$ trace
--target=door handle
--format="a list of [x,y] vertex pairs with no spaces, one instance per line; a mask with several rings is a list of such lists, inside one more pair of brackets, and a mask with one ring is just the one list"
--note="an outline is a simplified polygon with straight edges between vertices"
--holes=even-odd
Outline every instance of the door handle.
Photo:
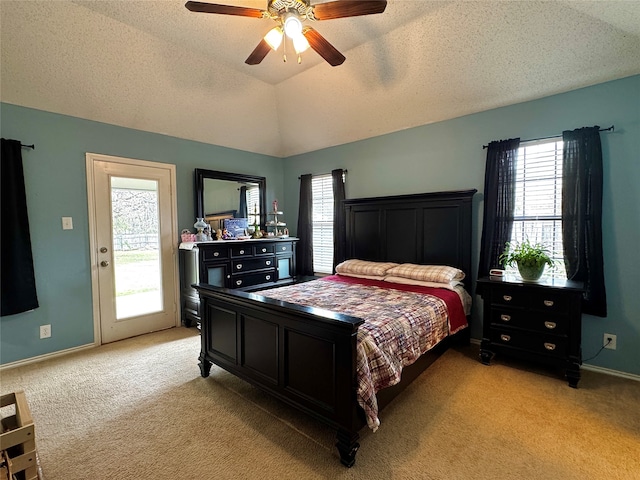
[[105,260],[104,260],[100,262],[100,265],[103,267],[105,267],[109,266],[109,262]]

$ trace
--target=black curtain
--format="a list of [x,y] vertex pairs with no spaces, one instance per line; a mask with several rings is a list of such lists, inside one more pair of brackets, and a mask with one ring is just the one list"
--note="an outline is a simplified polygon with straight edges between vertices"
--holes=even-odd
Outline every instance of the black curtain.
[[582,312],[606,318],[607,313],[603,260],[602,231],[603,165],[599,126],[594,126],[563,132],[564,151],[563,156],[562,216],[564,259],[568,279],[584,282],[585,289]]
[[478,273],[479,277],[487,276],[491,268],[502,268],[498,260],[505,247],[505,243],[510,240],[512,231],[514,214],[516,157],[520,142],[519,138],[506,140],[494,141],[488,144],[485,171],[483,229],[481,239],[480,259]]
[[333,225],[334,236],[333,241],[334,252],[333,259],[333,272],[338,264],[345,260],[346,252],[346,223],[344,206],[345,192],[344,171],[341,169],[336,169],[331,171],[332,179],[332,183],[334,202]]
[[2,222],[1,229],[0,260],[1,282],[1,302],[0,315],[4,316],[16,314],[34,309],[39,306],[37,297],[26,198],[21,151],[21,141],[7,140],[3,138],[1,142],[0,175],[1,201],[1,216]]
[[312,174],[305,174],[300,177],[300,190],[299,207],[297,229],[297,236],[299,239],[296,252],[297,272],[301,275],[314,275],[313,264],[312,211]]
[[237,218],[248,218],[247,203],[247,186],[241,186],[239,190],[240,190],[239,208]]

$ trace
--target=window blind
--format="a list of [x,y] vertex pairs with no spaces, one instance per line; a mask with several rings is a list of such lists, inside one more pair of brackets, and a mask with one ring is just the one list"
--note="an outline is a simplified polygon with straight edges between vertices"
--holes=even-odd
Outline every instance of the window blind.
[[314,272],[333,274],[333,215],[334,203],[332,181],[331,174],[312,176],[312,208],[313,262]]
[[[563,256],[561,206],[562,198],[562,170],[563,140],[559,137],[554,139],[550,139],[522,143],[518,151],[516,163],[515,204],[513,229],[511,243],[519,243],[526,239],[533,243],[541,243],[548,247],[555,266],[551,268],[547,267],[543,276],[549,278],[566,278]],[[506,268],[513,273],[517,272],[516,266]]]
[[256,218],[259,222],[260,207],[259,194],[259,186],[248,186],[246,192],[247,213],[248,221],[248,225],[256,225]]

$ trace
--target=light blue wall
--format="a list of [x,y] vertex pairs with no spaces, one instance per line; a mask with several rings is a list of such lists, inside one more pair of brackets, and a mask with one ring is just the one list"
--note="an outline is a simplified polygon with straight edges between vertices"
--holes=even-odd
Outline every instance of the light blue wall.
[[[22,149],[36,278],[40,308],[30,312],[0,318],[0,362],[5,363],[92,343],[94,339],[92,310],[85,153],[88,152],[175,164],[177,172],[178,228],[193,228],[194,219],[193,192],[193,169],[200,168],[265,176],[267,180],[267,201],[283,197],[283,180],[282,159],[149,133],[1,103],[0,108],[1,137],[19,140],[24,144],[35,144],[35,150]],[[39,340],[39,325],[51,324],[52,338]],[[62,216],[73,216],[73,230],[61,230]]]
[[[497,109],[284,159],[279,159],[0,103],[1,136],[36,144],[36,151],[23,150],[37,285],[41,307],[35,311],[0,319],[0,362],[6,363],[93,342],[85,162],[85,151],[176,164],[179,229],[193,225],[192,172],[196,167],[267,176],[267,201],[278,198],[294,233],[297,214],[299,175],[305,173],[326,173],[335,168],[348,168],[347,191],[349,198],[474,188],[478,189],[474,202],[473,261],[477,266],[485,156],[482,146],[492,140],[519,137],[527,139],[559,134],[563,130],[598,124],[603,128],[615,124],[615,133],[602,133],[604,164],[604,250],[609,313],[607,318],[583,316],[583,357],[587,358],[599,350],[604,332],[617,334],[618,350],[606,350],[588,364],[640,375],[640,297],[637,293],[640,232],[640,75],[530,102]],[[476,296],[473,337],[481,337],[480,299]],[[41,324],[52,324],[53,338],[45,340],[38,339]],[[61,216],[73,216],[73,231],[61,231]]]
[[[640,254],[640,75],[624,79],[524,103],[484,112],[288,158],[285,162],[285,195],[289,218],[297,218],[299,175],[326,173],[335,168],[348,168],[346,188],[347,198],[353,198],[474,188],[478,190],[474,200],[473,276],[475,280],[478,259],[486,150],[481,147],[494,140],[518,137],[524,140],[561,134],[563,130],[596,125],[605,128],[615,124],[615,132],[601,134],[603,148],[604,186],[603,243],[609,314],[607,318],[583,315],[583,358],[588,359],[601,348],[604,332],[617,334],[617,351],[605,350],[596,358],[585,363],[640,375],[640,297],[638,293]],[[481,299],[475,295],[473,338],[481,338]]]

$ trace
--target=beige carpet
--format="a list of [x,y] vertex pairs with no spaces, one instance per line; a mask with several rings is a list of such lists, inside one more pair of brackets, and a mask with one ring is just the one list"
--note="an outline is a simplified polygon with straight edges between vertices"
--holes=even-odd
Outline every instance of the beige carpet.
[[335,432],[280,403],[214,366],[209,379],[200,378],[197,362],[199,338],[193,329],[176,328],[1,372],[2,393],[24,388],[34,417],[39,455],[45,480],[189,479],[633,479],[640,479],[640,383],[585,371],[577,391],[551,372],[533,371],[502,359],[488,368],[477,361],[477,346],[450,350],[381,413],[382,427],[375,434],[363,429],[355,467],[346,470],[339,462],[335,442]]

